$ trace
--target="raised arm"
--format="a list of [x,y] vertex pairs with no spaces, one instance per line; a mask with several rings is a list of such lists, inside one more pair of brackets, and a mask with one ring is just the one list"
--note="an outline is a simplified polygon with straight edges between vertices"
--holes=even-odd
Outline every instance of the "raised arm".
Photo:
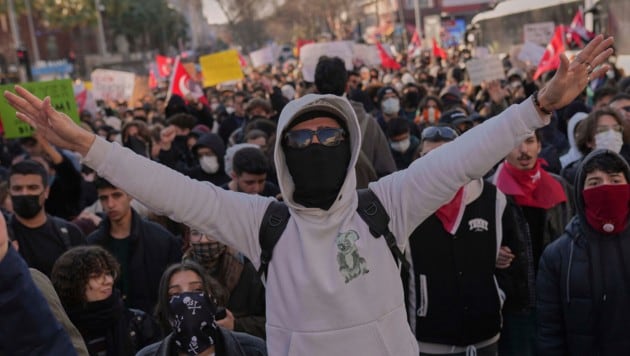
[[53,145],[78,152],[84,157],[84,163],[94,169],[97,173],[153,210],[198,229],[204,231],[247,255],[256,264],[259,258],[258,231],[264,212],[270,200],[265,198],[226,191],[209,183],[196,181],[120,146],[103,140],[75,125],[68,116],[53,109],[50,104],[50,98],[39,99],[23,88],[16,86],[17,95],[5,91],[5,96],[11,105],[18,110],[17,117],[32,126]]
[[571,62],[562,53],[560,66],[553,78],[537,94],[537,106],[533,97],[518,105],[512,106],[499,115],[472,129],[453,142],[444,145],[434,150],[428,155],[415,161],[409,168],[386,177],[370,185],[381,201],[391,217],[390,229],[398,237],[399,245],[404,246],[410,233],[425,219],[453,197],[457,190],[471,180],[481,177],[527,137],[534,130],[547,124],[549,120],[549,112],[564,107],[582,92],[590,80],[602,75],[608,70],[608,66],[603,64],[612,52],[612,38],[604,39],[600,34]]

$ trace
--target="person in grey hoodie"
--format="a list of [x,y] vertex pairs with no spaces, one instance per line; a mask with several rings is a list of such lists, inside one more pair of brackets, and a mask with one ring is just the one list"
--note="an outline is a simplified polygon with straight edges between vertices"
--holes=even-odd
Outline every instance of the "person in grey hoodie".
[[[418,345],[407,323],[402,284],[399,278],[399,270],[384,239],[372,237],[368,227],[356,211],[358,200],[354,167],[361,148],[360,128],[351,104],[344,97],[311,94],[288,103],[279,117],[274,159],[280,188],[291,217],[275,248],[268,270],[266,292],[267,323],[266,328],[268,353],[272,355],[418,355]],[[550,112],[567,104],[582,91],[590,79],[605,74],[607,65],[593,71],[610,56],[613,40],[598,36],[571,62],[562,54],[560,68],[544,88],[523,103],[511,107],[498,116],[471,130],[457,141],[437,149],[430,155],[416,161],[407,169],[384,177],[369,186],[378,198],[391,219],[389,228],[397,238],[398,247],[404,249],[407,238],[415,227],[453,197],[457,190],[472,179],[480,178],[533,130],[550,122]],[[18,112],[17,117],[34,126],[55,144],[79,152],[88,166],[150,207],[205,233],[209,234],[247,255],[255,266],[260,266],[259,232],[266,209],[273,199],[227,191],[213,185],[196,181],[99,138],[78,127],[65,115],[54,110],[48,98],[41,100],[17,85],[15,94],[5,92],[5,97]]]

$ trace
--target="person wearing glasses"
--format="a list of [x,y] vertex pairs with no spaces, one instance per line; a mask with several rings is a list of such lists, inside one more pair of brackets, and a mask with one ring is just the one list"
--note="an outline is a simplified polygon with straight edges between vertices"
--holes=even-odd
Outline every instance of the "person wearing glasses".
[[208,275],[212,280],[211,288],[219,306],[226,307],[226,317],[217,321],[217,324],[227,329],[247,333],[265,339],[265,290],[255,268],[247,257],[199,230],[191,229],[189,233],[190,248],[184,255],[184,260],[193,260],[203,267]]
[[161,335],[158,325],[150,315],[140,310],[125,307],[121,294],[113,285],[120,272],[120,266],[114,257],[104,249],[98,246],[81,246],[69,250],[59,257],[53,268],[51,279],[54,287],[69,318],[82,335],[90,355],[97,356],[118,356],[133,355],[142,348],[159,340]]
[[[348,99],[339,96],[310,94],[289,102],[280,114],[274,157],[279,186],[291,216],[274,249],[266,280],[266,331],[268,352],[272,355],[419,355],[418,344],[408,325],[403,290],[398,267],[384,238],[374,238],[356,210],[358,199],[354,167],[361,148],[360,127]],[[398,247],[404,249],[409,235],[419,224],[452,198],[460,187],[484,174],[534,129],[549,123],[550,111],[564,107],[583,90],[590,79],[604,74],[608,66],[599,67],[611,53],[612,38],[598,36],[587,45],[573,62],[562,56],[561,66],[552,79],[537,94],[468,132],[453,143],[436,150],[424,159],[417,160],[408,169],[391,174],[369,185],[390,217],[389,229],[397,239]],[[18,112],[17,117],[34,126],[55,144],[79,152],[88,166],[150,207],[222,241],[248,256],[255,267],[260,265],[259,231],[267,208],[274,199],[227,191],[207,183],[197,182],[121,147],[96,137],[72,123],[71,119],[51,108],[49,97],[42,101],[18,85],[15,95],[5,91],[5,97]]]
[[[628,160],[630,157],[626,157],[627,147],[624,143],[625,124],[622,112],[611,107],[606,107],[592,112],[580,123],[576,140],[576,145],[583,158],[595,149],[608,149],[620,154]],[[581,163],[581,159],[573,162],[562,169],[561,176],[572,184],[574,183],[578,168]]]
[[121,294],[126,306],[130,308],[140,309],[146,313],[152,313],[157,301],[157,290],[161,275],[168,265],[181,261],[181,239],[173,235],[161,226],[143,218],[130,206],[132,198],[129,194],[112,184],[104,178],[98,177],[95,182],[99,201],[106,215],[97,229],[87,237],[88,244],[98,245],[104,248],[112,254],[120,265],[120,273],[115,285]]
[[[405,252],[411,267],[410,273],[402,278],[407,287],[407,307],[410,326],[418,342],[421,355],[497,355],[497,347],[501,326],[501,310],[505,296],[498,286],[495,276],[495,265],[505,268],[511,264],[511,259],[500,259],[498,254],[499,246],[512,244],[514,222],[504,194],[497,190],[494,185],[479,178],[469,182],[459,189],[453,198],[415,228],[409,237],[409,247]],[[458,138],[458,133],[450,126],[432,126],[424,129],[421,134],[420,159],[428,159],[434,150]]]

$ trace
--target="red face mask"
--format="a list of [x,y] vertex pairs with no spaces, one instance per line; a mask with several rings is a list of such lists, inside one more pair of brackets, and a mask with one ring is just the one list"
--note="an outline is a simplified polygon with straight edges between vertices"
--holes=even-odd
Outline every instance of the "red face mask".
[[624,230],[630,210],[630,185],[626,184],[613,185],[607,184],[588,189],[583,191],[586,218],[589,225],[597,231],[608,235],[621,233]]

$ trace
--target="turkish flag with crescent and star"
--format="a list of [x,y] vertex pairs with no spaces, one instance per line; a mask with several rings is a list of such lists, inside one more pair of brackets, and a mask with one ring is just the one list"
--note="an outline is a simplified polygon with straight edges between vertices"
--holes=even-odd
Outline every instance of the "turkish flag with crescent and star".
[[186,100],[193,98],[207,104],[207,101],[201,87],[188,73],[180,61],[180,57],[176,57],[171,76],[168,89],[167,99],[174,95],[178,95]]
[[166,78],[171,74],[171,71],[173,63],[173,59],[169,57],[160,55],[156,55],[155,62],[156,62],[158,71],[156,73],[159,77]]
[[542,74],[549,71],[554,70],[558,68],[560,63],[560,54],[565,52],[565,48],[564,39],[565,29],[563,25],[558,25],[560,26],[556,26],[554,34],[550,42],[547,46],[545,51],[540,61],[536,71],[533,77],[534,80],[538,79]]

